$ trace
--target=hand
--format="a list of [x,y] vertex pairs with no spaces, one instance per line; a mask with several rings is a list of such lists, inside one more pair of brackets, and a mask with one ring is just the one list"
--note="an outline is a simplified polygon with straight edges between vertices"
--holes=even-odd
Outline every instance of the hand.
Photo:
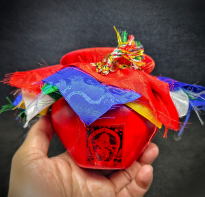
[[103,196],[110,197],[142,197],[146,193],[150,186],[153,178],[153,169],[150,164],[154,161],[158,154],[158,147],[154,144],[152,142],[138,160],[133,163],[130,167],[124,170],[119,170],[107,175],[107,171],[86,169],[78,167],[67,152],[51,158],[47,158],[47,154],[50,142],[54,134],[54,131],[48,116],[44,116],[30,130],[24,142],[15,154],[12,161],[11,173],[10,178],[9,197],[99,197]]

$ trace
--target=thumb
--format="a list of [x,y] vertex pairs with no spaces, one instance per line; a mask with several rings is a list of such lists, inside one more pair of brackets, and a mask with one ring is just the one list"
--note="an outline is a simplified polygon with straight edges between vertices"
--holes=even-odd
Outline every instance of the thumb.
[[28,133],[28,134],[24,142],[21,146],[18,151],[23,152],[29,154],[35,155],[35,157],[42,156],[47,156],[47,154],[50,142],[54,134],[54,130],[51,123],[50,116],[43,116],[39,121],[34,124]]

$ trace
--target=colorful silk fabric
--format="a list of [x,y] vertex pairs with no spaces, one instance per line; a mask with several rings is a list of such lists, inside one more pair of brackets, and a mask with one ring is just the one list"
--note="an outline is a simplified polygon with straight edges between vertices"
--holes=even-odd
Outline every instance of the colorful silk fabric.
[[58,89],[62,95],[68,103],[78,115],[85,124],[89,125],[110,109],[113,105],[118,104],[124,104],[138,99],[141,95],[133,91],[127,90],[123,90],[119,88],[114,87],[102,84],[94,78],[76,68],[71,67],[65,68],[45,79],[43,81],[53,86],[57,86]]
[[[49,67],[46,67],[30,71],[24,72],[20,72],[14,73],[11,77],[4,81],[4,82],[16,87],[21,88],[32,93],[39,94],[43,85],[42,80],[52,75],[63,68],[71,66],[75,66],[87,73],[91,75],[97,80],[101,83],[117,87],[121,89],[131,90],[142,95],[140,99],[144,102],[148,104],[154,113],[156,118],[166,127],[175,130],[179,130],[179,119],[177,111],[171,98],[169,92],[169,84],[165,82],[161,81],[154,77],[148,74],[152,71],[155,65],[151,57],[145,55],[143,71],[126,68],[112,73],[106,76],[101,75],[95,71],[95,67],[92,66],[91,63],[101,62],[105,55],[111,53],[114,48],[92,48],[90,49],[83,49],[66,54],[61,60],[61,65],[57,65]],[[120,59],[121,63],[125,65],[127,60]]]
[[[97,63],[100,59],[99,54],[105,54],[111,51],[107,49],[100,48],[96,49],[86,49],[82,50],[78,53],[77,51],[69,53],[62,58],[61,63],[64,67],[73,65],[88,73],[94,77],[94,78],[103,83],[114,86],[124,89],[132,90],[141,94],[144,101],[149,104],[152,109],[156,115],[157,119],[164,125],[168,128],[175,130],[179,130],[179,119],[177,111],[171,98],[169,92],[169,84],[161,81],[154,77],[146,73],[146,71],[137,70],[129,69],[122,69],[105,76],[101,75],[95,71],[95,67],[91,67],[90,63],[95,60]],[[149,64],[152,60],[151,61],[148,56],[144,59]]]

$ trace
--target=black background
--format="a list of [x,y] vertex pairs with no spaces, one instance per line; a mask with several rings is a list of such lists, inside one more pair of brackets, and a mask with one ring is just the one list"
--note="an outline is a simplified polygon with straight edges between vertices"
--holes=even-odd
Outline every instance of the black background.
[[[84,1],[76,0],[32,0],[0,0],[0,79],[4,79],[4,74],[16,71],[23,71],[38,68],[38,63],[43,63],[43,59],[49,65],[58,64],[62,56],[66,53],[76,49],[94,47],[117,46],[116,32],[113,29],[114,24],[118,29],[125,30],[132,35],[144,45],[146,54],[150,55],[156,62],[156,67],[152,74],[157,76],[160,75],[172,78],[187,83],[196,83],[205,86],[205,1],[201,0],[147,0],[142,1],[132,0],[118,0],[106,1],[88,0]],[[154,163],[154,181],[146,197],[179,197],[183,196],[190,197],[200,197],[205,195],[205,127],[201,126],[199,121],[193,111],[189,122],[191,122],[185,130],[183,137],[180,141],[175,141],[173,137],[175,131],[169,131],[167,140],[162,138],[163,130],[160,130],[153,141],[159,146],[160,151],[160,155]],[[6,196],[8,191],[8,186],[11,160],[13,155],[24,140],[21,128],[15,120],[12,112],[6,112],[0,115],[0,196]],[[51,143],[49,155],[52,156],[66,151],[56,135]],[[5,97],[15,89],[0,83],[0,105],[8,104]],[[205,121],[205,116],[201,116]]]

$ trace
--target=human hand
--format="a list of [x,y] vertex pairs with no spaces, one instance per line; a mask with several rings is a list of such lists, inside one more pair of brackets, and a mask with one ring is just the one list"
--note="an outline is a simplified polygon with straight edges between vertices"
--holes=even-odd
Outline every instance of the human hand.
[[138,160],[133,163],[129,168],[112,172],[107,173],[107,171],[99,170],[83,169],[76,165],[76,164],[70,156],[68,152],[63,153],[60,155],[50,158],[47,157],[47,154],[50,142],[54,134],[54,131],[49,116],[44,116],[30,130],[24,142],[15,154],[12,161],[11,173],[10,178],[9,197],[99,197],[103,196],[110,197],[142,197],[146,193],[150,186],[153,178],[153,169],[150,164],[154,161],[158,154],[158,148],[155,144],[151,143]]

